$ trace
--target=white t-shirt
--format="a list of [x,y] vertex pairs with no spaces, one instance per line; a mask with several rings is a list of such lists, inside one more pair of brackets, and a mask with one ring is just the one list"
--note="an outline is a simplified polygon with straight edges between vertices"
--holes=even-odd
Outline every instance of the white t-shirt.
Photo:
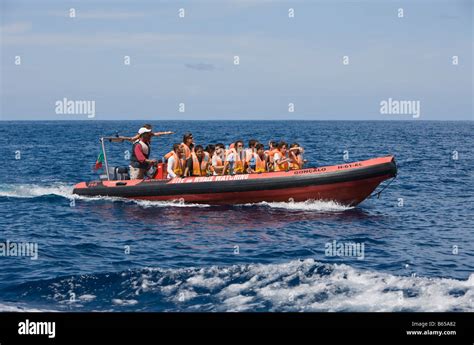
[[227,154],[226,161],[230,162],[234,162],[238,160],[241,161],[245,160],[246,155],[245,151],[235,152],[236,151],[231,151],[228,155]]
[[234,152],[232,152],[228,154],[226,158],[226,161],[229,162],[233,162],[237,159],[235,159],[236,157]]
[[176,176],[176,175],[173,170],[173,168],[175,164],[175,158],[173,154],[168,160],[167,164],[167,168],[168,178],[175,178]]
[[216,159],[220,158],[222,162],[223,161],[225,160],[221,159],[223,158],[216,155],[215,154],[212,158],[212,165],[214,166],[218,166],[218,160]]
[[[222,161],[220,162],[224,162],[224,158],[223,160],[221,156],[220,158],[216,153],[212,158],[211,163],[213,167],[219,166],[218,158]],[[217,175],[219,174],[215,171],[214,171],[213,175]]]
[[273,157],[273,159],[275,162],[283,158],[282,157],[280,154],[280,153],[275,153]]

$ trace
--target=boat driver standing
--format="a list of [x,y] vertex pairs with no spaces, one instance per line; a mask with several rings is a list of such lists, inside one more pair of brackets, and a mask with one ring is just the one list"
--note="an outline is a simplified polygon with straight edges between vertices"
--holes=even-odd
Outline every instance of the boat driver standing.
[[152,130],[147,128],[143,127],[138,131],[139,138],[133,144],[132,153],[130,161],[130,179],[143,179],[146,171],[153,165],[158,161],[149,159],[150,153],[150,140],[153,135]]

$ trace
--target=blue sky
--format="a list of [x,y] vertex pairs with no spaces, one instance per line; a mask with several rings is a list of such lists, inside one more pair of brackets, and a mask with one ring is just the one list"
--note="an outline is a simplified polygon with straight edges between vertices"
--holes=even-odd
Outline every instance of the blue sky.
[[[389,115],[380,113],[380,102],[387,99],[420,101],[420,120],[473,120],[473,0],[425,1],[279,1],[275,0],[205,1],[135,1],[129,0],[67,1],[1,0],[1,120],[85,120],[88,116],[81,114],[55,114],[55,102],[62,99],[95,101],[97,120],[130,119],[229,119],[388,120],[413,120],[411,115]],[[68,17],[70,7],[76,9],[76,18]],[[295,18],[288,18],[288,8],[294,8]],[[124,65],[124,56],[131,56],[131,65]],[[459,56],[459,65],[452,65],[452,56]],[[179,103],[185,103],[185,113],[178,112]],[[185,8],[185,18],[179,18],[177,11]],[[294,103],[294,113],[288,113],[288,103]],[[21,65],[15,65],[15,56],[21,56]],[[343,65],[343,56],[349,56],[349,65]],[[236,54],[240,59],[240,65],[233,65]],[[403,8],[403,18],[398,17],[398,8]]]

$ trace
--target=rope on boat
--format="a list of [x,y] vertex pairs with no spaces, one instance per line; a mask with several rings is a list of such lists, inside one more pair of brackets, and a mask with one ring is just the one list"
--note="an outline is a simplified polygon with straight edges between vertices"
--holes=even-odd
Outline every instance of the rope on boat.
[[381,194],[385,189],[389,187],[391,183],[395,180],[397,176],[396,176],[392,178],[389,183],[382,188],[383,189],[379,191],[371,194],[367,199],[369,199],[376,195],[377,195],[377,199],[379,199]]

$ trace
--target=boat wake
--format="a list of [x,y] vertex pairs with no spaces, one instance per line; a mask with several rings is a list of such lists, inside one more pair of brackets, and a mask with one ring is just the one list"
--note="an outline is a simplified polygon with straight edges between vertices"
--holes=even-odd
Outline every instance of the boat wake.
[[[404,276],[359,269],[346,265],[320,263],[311,259],[307,259],[278,264],[254,264],[197,268],[166,269],[158,268],[134,269],[122,272],[69,276],[11,286],[0,291],[0,295],[12,302],[16,300],[22,307],[18,311],[25,309],[85,310],[160,311],[366,311],[417,311],[430,312],[453,311],[474,311],[474,273],[466,280]],[[0,304],[0,311],[5,311],[5,305]]]
[[332,201],[309,200],[302,202],[262,202],[255,205],[259,206],[279,209],[294,210],[309,211],[332,212],[336,212],[349,210],[354,208],[354,207],[342,205],[336,202]]
[[0,184],[0,197],[19,198],[35,198],[53,195],[69,199],[69,200],[98,201],[105,201],[133,203],[145,208],[152,207],[209,207],[210,205],[190,203],[185,203],[179,200],[173,201],[159,201],[135,200],[118,197],[99,196],[87,197],[77,195],[73,193],[74,186],[61,183],[58,183],[47,186],[32,184],[14,184],[10,185]]
[[[190,207],[205,208],[212,206],[208,204],[188,203],[179,200],[171,201],[162,201],[134,200],[118,197],[97,196],[91,197],[86,197],[73,194],[74,185],[60,183],[56,183],[49,185],[27,184],[0,184],[0,197],[17,198],[35,198],[54,195],[72,200],[97,201],[104,201],[134,203],[144,208],[159,207]],[[295,202],[291,201],[285,202],[263,202],[240,205],[246,207],[250,206],[253,207],[257,206],[265,208],[280,209],[303,211],[332,212],[342,212],[353,208],[354,207],[345,206],[332,201],[327,201],[310,200],[303,202]]]
[[12,303],[0,303],[0,312],[55,312],[56,310],[51,309],[35,308],[31,308],[29,307],[23,303],[16,304]]
[[33,198],[50,195],[55,195],[67,198],[72,198],[73,185],[69,185],[62,183],[55,183],[50,185],[24,184],[0,184],[0,197],[23,198]]

